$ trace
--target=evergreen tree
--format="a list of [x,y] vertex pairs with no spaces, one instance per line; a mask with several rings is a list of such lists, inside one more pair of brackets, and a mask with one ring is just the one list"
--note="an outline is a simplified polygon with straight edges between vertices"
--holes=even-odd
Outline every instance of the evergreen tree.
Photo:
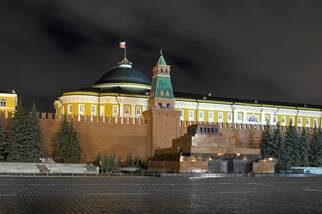
[[262,134],[260,148],[261,154],[263,159],[264,158],[270,158],[274,152],[274,147],[272,133],[270,126],[267,124],[264,129],[263,133]]
[[30,114],[29,112],[30,133],[29,131],[30,139],[30,145],[32,145],[31,150],[32,156],[38,159],[42,157],[43,157],[43,143],[41,137],[41,133],[39,123],[39,119],[38,114],[35,103],[34,102]]
[[56,158],[65,163],[79,163],[81,159],[82,153],[82,151],[79,143],[78,140],[76,131],[74,130],[72,122],[69,122],[65,116],[61,123],[61,126],[58,132],[57,137],[57,144],[55,154],[56,154]]
[[290,169],[293,166],[299,166],[300,164],[301,154],[300,156],[300,151],[298,150],[300,142],[300,137],[295,127],[291,124],[290,124],[287,131],[286,130],[285,139],[285,144],[286,156],[285,154],[286,162],[286,169]]
[[9,148],[8,161],[21,162],[39,162],[41,155],[41,143],[40,138],[36,137],[37,133],[40,135],[39,126],[35,127],[37,122],[35,118],[32,119],[32,113],[28,112],[23,106],[21,102],[20,102],[15,113],[15,115],[11,122],[11,131],[9,139]]
[[129,167],[134,167],[135,165],[135,161],[132,157],[131,152],[129,155],[128,153],[126,165]]
[[298,150],[299,150],[300,156],[300,166],[304,166],[305,167],[309,166],[309,149],[310,151],[309,138],[307,132],[305,128],[303,128],[302,131],[300,138],[300,142]]
[[119,172],[118,160],[117,162],[115,155],[104,155],[101,160],[100,169],[103,173],[110,172]]
[[0,161],[6,161],[7,159],[7,157],[9,153],[9,149],[8,138],[7,134],[6,134],[4,129],[0,126]]
[[286,161],[288,155],[285,148],[285,143],[283,137],[281,133],[280,126],[278,123],[277,126],[275,130],[274,129],[273,140],[274,144],[276,147],[276,152],[274,156],[277,160],[276,169],[278,172],[285,172],[287,169]]
[[321,128],[317,128],[315,127],[313,131],[312,138],[311,136],[310,148],[309,161],[311,166],[317,167],[322,166],[322,133]]

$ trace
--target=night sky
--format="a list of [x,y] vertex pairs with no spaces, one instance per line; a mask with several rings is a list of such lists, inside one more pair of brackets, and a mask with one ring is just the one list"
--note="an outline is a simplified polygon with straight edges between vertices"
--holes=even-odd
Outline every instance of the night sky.
[[211,92],[214,96],[318,104],[322,104],[322,1],[280,1],[222,1],[199,1],[149,0],[145,1],[75,0],[0,0],[0,62],[1,82],[0,89],[14,89],[23,97],[23,102],[29,105],[35,101],[40,111],[53,111],[53,101],[66,90],[89,86],[102,76],[107,69],[119,62],[122,57],[122,51],[118,47],[119,40],[127,40],[128,56],[135,68],[151,76],[151,68],[157,60],[162,47],[167,63],[172,66],[172,81],[174,90],[204,94]]

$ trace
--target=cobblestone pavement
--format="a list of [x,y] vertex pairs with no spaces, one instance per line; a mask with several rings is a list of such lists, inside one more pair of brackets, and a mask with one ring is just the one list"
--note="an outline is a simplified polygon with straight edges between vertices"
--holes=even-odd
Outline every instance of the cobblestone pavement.
[[0,177],[0,213],[128,213],[247,213],[322,213],[322,177],[295,178],[283,177],[241,177],[219,178],[176,178],[122,177],[6,177]]

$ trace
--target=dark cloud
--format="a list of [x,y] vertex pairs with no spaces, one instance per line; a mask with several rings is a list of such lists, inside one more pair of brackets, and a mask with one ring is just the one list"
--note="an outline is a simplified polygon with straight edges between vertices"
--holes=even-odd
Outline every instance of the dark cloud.
[[128,43],[128,54],[135,67],[149,75],[152,67],[158,58],[159,51],[162,47],[167,61],[171,65],[173,85],[176,90],[203,93],[211,92],[217,96],[246,98],[320,104],[322,99],[320,80],[322,76],[322,26],[322,3],[318,1],[194,1],[154,1],[52,0],[2,0],[0,4],[0,53],[1,89],[15,89],[22,95],[25,103],[30,104],[35,100],[41,111],[52,111],[52,102],[65,90],[91,85],[111,66],[118,62],[123,54],[118,48],[118,42],[125,39]]

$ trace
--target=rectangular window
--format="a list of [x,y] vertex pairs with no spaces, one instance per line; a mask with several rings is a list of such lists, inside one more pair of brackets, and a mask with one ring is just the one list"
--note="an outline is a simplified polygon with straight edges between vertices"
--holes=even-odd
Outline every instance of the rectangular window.
[[223,112],[218,112],[218,122],[223,122]]
[[319,127],[318,119],[315,118],[314,121],[314,125],[315,127]]
[[203,122],[204,120],[204,111],[199,111],[199,121]]
[[268,124],[270,123],[270,115],[269,114],[265,114],[265,124],[269,123]]
[[277,116],[274,116],[273,119],[273,123],[276,124],[277,122]]
[[112,115],[113,117],[117,117],[118,116],[119,108],[117,105],[113,105],[112,110]]
[[237,118],[238,122],[242,122],[243,120],[243,113],[238,113],[238,114]]
[[208,112],[208,122],[214,122],[214,113],[212,112]]
[[142,106],[136,106],[135,110],[135,114],[138,116],[140,116],[142,112],[141,107]]
[[286,125],[286,118],[287,117],[283,116],[281,118],[281,125],[284,126]]
[[78,106],[78,110],[80,115],[84,115],[85,113],[85,105],[83,104],[79,104]]
[[72,114],[73,113],[73,109],[72,104],[68,104],[68,114]]
[[232,123],[232,113],[228,113],[227,115],[227,119],[228,123]]
[[297,123],[298,126],[302,126],[302,119],[303,118],[299,117]]
[[0,107],[6,107],[6,99],[2,98],[1,100],[0,98]]
[[180,120],[183,121],[184,119],[184,110],[180,110],[179,112],[180,116]]
[[125,116],[131,115],[130,114],[130,106],[125,105],[124,107],[124,111],[123,112]]
[[306,118],[306,127],[310,127],[310,118]]
[[294,122],[294,117],[290,117],[290,125],[294,126],[295,125]]
[[91,115],[96,116],[97,112],[96,105],[91,105]]
[[193,110],[189,110],[189,121],[194,121],[194,111]]

